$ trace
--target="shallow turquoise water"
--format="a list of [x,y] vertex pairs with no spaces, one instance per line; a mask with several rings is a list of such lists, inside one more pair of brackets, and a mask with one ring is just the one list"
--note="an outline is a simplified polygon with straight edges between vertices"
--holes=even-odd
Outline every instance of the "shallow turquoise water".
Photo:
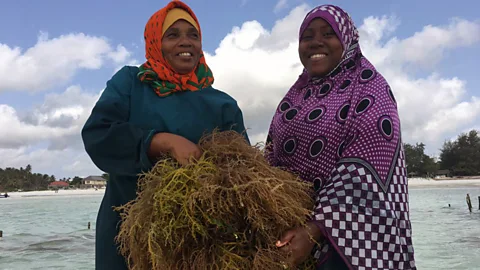
[[[11,198],[0,200],[0,229],[5,233],[0,239],[0,270],[55,269],[94,269],[94,231],[96,215],[102,197],[98,195],[92,196]],[[410,188],[411,212],[414,245],[418,269],[479,269],[480,261],[480,214],[477,197],[480,196],[480,187],[447,189],[439,188],[417,189]],[[465,201],[465,193],[470,193],[475,209],[474,213],[470,214],[467,209]],[[87,229],[87,222],[91,222],[91,230]]]

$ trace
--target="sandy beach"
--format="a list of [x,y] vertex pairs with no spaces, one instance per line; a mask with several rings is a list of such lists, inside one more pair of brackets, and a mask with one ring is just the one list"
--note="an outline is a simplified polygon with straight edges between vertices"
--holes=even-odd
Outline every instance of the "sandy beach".
[[471,187],[480,187],[480,178],[462,179],[439,179],[417,178],[409,178],[409,187],[415,188],[416,187],[435,187],[444,188]]
[[10,196],[9,199],[22,198],[49,197],[82,196],[86,196],[103,195],[106,189],[97,189],[99,190],[91,189],[77,189],[75,190],[60,190],[56,193],[55,191],[51,190],[40,191],[18,192],[9,192],[8,195]]
[[[421,188],[425,187],[438,188],[448,188],[471,187],[480,187],[480,178],[468,179],[448,179],[444,180],[440,179],[416,178],[409,178],[409,188]],[[21,198],[50,197],[55,197],[70,196],[74,197],[79,196],[91,196],[100,195],[98,196],[104,195],[105,189],[78,189],[74,190],[60,190],[56,193],[55,191],[51,190],[40,191],[18,192],[9,192],[10,199]]]

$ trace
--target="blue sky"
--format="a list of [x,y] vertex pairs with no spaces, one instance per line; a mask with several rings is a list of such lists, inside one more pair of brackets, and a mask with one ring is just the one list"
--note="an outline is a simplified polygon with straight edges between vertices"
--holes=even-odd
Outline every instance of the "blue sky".
[[[144,61],[143,32],[145,23],[154,12],[165,5],[168,1],[67,1],[55,0],[35,1],[20,0],[4,2],[0,12],[0,107],[0,152],[9,159],[0,161],[0,167],[32,165],[34,170],[61,176],[86,175],[98,172],[83,152],[78,134],[84,120],[105,83],[120,66],[127,64],[138,64]],[[448,1],[389,1],[385,0],[355,1],[328,1],[343,8],[351,15],[361,32],[362,47],[367,56],[389,80],[402,105],[400,109],[404,136],[408,142],[426,141],[429,153],[436,154],[443,141],[471,128],[480,128],[480,102],[475,98],[480,96],[480,80],[477,74],[480,27],[477,11],[480,7],[479,1],[456,1],[454,6]],[[247,126],[252,127],[251,134],[256,140],[263,140],[273,108],[299,73],[298,67],[290,69],[281,67],[299,62],[295,54],[297,28],[308,9],[325,2],[314,1],[286,0],[186,0],[199,18],[203,33],[203,46],[208,55],[207,59],[216,76],[216,86],[238,99],[245,112]],[[94,52],[83,52],[81,56],[68,50],[76,45],[88,48],[88,44],[98,44],[93,47]],[[255,62],[260,58],[268,60],[261,63],[264,71],[257,74],[244,73],[245,69],[260,64]],[[34,74],[22,73],[21,65],[36,65]],[[239,81],[238,76],[248,77],[248,82]],[[60,64],[67,57],[70,64]],[[43,54],[44,50],[56,50],[48,54]],[[55,126],[59,122],[71,124]],[[263,117],[252,117],[259,112]],[[2,84],[1,79],[12,81]],[[285,79],[275,81],[277,76]]]

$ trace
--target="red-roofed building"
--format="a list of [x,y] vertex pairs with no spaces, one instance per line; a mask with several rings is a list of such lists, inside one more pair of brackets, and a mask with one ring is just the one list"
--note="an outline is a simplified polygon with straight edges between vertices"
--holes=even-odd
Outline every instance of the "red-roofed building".
[[62,181],[55,181],[51,183],[48,186],[49,189],[59,189],[63,188],[64,189],[69,187],[69,183]]

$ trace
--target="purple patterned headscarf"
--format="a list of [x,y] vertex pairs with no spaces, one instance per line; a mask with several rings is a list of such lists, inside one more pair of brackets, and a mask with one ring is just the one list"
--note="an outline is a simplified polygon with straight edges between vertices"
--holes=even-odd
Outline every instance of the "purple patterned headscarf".
[[[300,39],[306,29],[314,19],[321,18],[325,20],[332,28],[339,39],[343,47],[342,60],[339,65],[347,59],[352,57],[355,54],[361,53],[358,45],[359,37],[358,32],[349,15],[344,11],[338,7],[331,5],[324,5],[315,8],[306,15],[300,27],[298,39]],[[297,86],[304,86],[311,78],[305,68],[295,84]],[[334,68],[330,73],[334,72]],[[325,75],[329,76],[330,74]]]
[[360,48],[358,33],[349,15],[339,7],[331,5],[322,5],[309,12],[302,23],[299,33],[300,37],[313,19],[321,18],[330,24],[343,46],[343,55],[339,64],[325,77],[311,78],[305,69],[278,105],[269,130],[266,149],[267,158],[271,164],[298,174],[303,180],[313,182],[317,193],[315,212],[312,218],[322,231],[325,241],[314,251],[320,265],[324,263],[337,253],[349,269],[416,269],[414,257],[408,199],[408,183],[401,137],[401,127],[394,95],[385,79],[363,55]]

